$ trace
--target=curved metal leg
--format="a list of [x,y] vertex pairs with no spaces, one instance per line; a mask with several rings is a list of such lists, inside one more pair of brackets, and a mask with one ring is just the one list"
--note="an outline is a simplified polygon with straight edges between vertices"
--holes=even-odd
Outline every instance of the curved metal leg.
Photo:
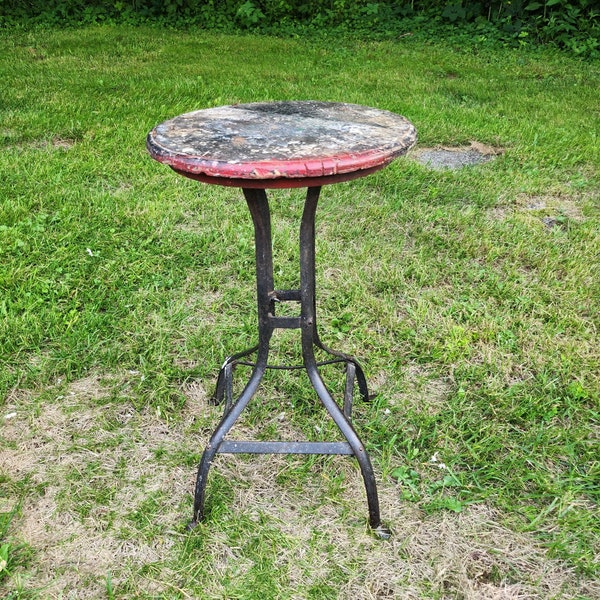
[[[256,391],[267,367],[269,344],[273,331],[269,318],[271,303],[269,292],[273,290],[273,273],[270,214],[265,190],[244,190],[244,193],[253,221],[255,237],[255,250],[257,285],[259,344],[255,347],[233,355],[226,360],[220,371],[215,398],[219,402],[226,398],[225,414],[210,439],[204,451],[198,469],[195,489],[194,506],[194,514],[191,527],[204,518],[205,493],[208,473],[213,459],[223,441]],[[238,400],[234,403],[232,398],[231,387],[232,371],[235,361],[255,351],[259,353],[251,376]]]
[[[369,457],[359,437],[348,418],[350,411],[351,398],[345,395],[343,411],[336,403],[327,389],[320,375],[314,353],[314,346],[321,347],[316,330],[315,273],[315,216],[320,188],[309,188],[302,218],[300,234],[301,315],[302,349],[304,363],[310,380],[321,402],[348,442],[359,464],[365,487],[369,511],[369,525],[381,537],[389,537],[390,533],[381,523],[378,495],[374,473]],[[351,368],[356,368],[356,361],[348,357],[347,365]],[[346,388],[348,391],[349,383],[347,378]]]
[[390,533],[381,522],[378,496],[376,482],[371,462],[365,448],[353,427],[326,388],[319,374],[314,357],[310,356],[312,352],[312,343],[309,339],[303,346],[308,374],[312,384],[325,408],[332,418],[350,445],[359,464],[365,487],[369,512],[369,524],[376,534],[383,538],[388,538]]
[[225,437],[232,427],[256,391],[265,371],[268,357],[268,346],[265,346],[260,353],[255,368],[247,385],[238,400],[224,416],[211,437],[209,442],[205,449],[199,464],[195,488],[193,518],[190,527],[194,526],[204,519],[205,492],[208,474],[213,459]]

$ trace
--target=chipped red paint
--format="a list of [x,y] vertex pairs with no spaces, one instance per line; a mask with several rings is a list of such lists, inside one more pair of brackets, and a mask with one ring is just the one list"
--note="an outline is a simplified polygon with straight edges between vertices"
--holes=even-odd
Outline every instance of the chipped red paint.
[[356,178],[379,170],[407,151],[416,141],[416,130],[405,118],[390,112],[356,105],[307,101],[263,103],[229,106],[203,110],[185,114],[165,122],[153,129],[148,136],[147,148],[153,158],[170,166],[178,173],[203,182],[229,186],[256,188],[304,187],[338,182]]
[[291,178],[253,179],[247,179],[217,176],[209,176],[202,173],[195,174],[173,168],[177,173],[189,178],[208,184],[213,184],[230,187],[236,187],[252,189],[273,189],[314,187],[352,180],[371,174],[383,168],[388,162],[374,167],[358,170],[348,173],[327,176],[315,177]]

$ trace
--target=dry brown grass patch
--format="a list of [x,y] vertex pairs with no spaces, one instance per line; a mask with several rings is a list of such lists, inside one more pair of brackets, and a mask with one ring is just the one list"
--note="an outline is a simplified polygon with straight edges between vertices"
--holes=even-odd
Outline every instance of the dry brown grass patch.
[[[116,590],[126,582],[132,598],[144,594],[174,594],[176,589],[184,597],[196,597],[193,576],[198,563],[204,565],[210,574],[206,597],[224,597],[224,582],[234,571],[241,579],[253,564],[241,546],[229,542],[225,531],[243,514],[256,524],[258,536],[265,523],[277,533],[277,565],[286,571],[290,590],[306,590],[315,582],[328,580],[332,573],[344,573],[338,597],[351,599],[428,598],[499,599],[600,597],[599,583],[580,579],[562,562],[550,559],[531,534],[516,533],[504,525],[502,515],[485,505],[472,505],[459,514],[448,512],[425,513],[418,504],[402,500],[399,485],[392,481],[380,482],[379,491],[384,521],[394,529],[393,538],[384,542],[373,537],[365,526],[366,500],[360,472],[352,459],[338,457],[317,459],[306,473],[305,458],[274,455],[256,457],[218,456],[210,476],[230,485],[233,499],[228,523],[209,523],[203,551],[180,565],[181,548],[189,536],[182,527],[189,515],[195,468],[181,464],[179,456],[198,454],[209,432],[196,433],[198,416],[218,420],[221,408],[209,406],[202,383],[190,382],[183,389],[188,401],[178,420],[165,422],[152,410],[137,411],[128,403],[102,403],[106,393],[101,377],[89,377],[69,385],[62,398],[38,406],[32,394],[12,395],[20,400],[4,409],[18,414],[2,424],[1,468],[15,481],[31,481],[24,497],[9,496],[8,509],[22,501],[20,516],[13,522],[11,535],[34,548],[34,557],[26,575],[26,586],[42,590],[42,598],[106,598],[106,577],[110,572]],[[418,366],[410,367],[407,378],[413,389],[429,398],[431,411],[437,408],[432,398],[448,394],[448,382],[432,378]],[[294,428],[281,422],[283,437],[299,437]],[[90,491],[110,490],[109,500],[89,497]],[[251,437],[256,431],[249,429],[240,432]],[[87,477],[92,462],[98,468]],[[89,511],[80,510],[88,502]]]
[[[32,491],[23,499],[20,518],[16,521],[14,535],[31,546],[38,558],[28,577],[27,585],[44,590],[44,597],[95,598],[104,597],[105,578],[109,572],[117,573],[116,580],[125,572],[165,558],[173,542],[166,537],[160,547],[137,536],[124,540],[119,532],[119,527],[132,528],[127,518],[149,495],[159,492],[170,499],[156,518],[157,524],[172,528],[182,519],[178,506],[191,487],[190,473],[181,468],[170,468],[154,460],[156,448],[179,449],[186,441],[181,431],[171,428],[150,412],[138,413],[127,406],[96,404],[107,394],[98,377],[92,376],[70,384],[65,394],[57,396],[57,404],[46,403],[37,411],[31,411],[31,407],[8,406],[17,412],[17,417],[4,424],[2,434],[6,443],[0,452],[0,468],[16,480],[28,480],[42,485],[41,492]],[[89,513],[82,515],[80,509],[82,501],[92,486],[105,486],[113,491],[111,503],[94,505]],[[98,464],[100,482],[86,477],[86,468],[92,462]],[[114,432],[102,427],[108,416],[123,426]],[[20,499],[14,498],[12,504],[16,505]],[[125,462],[125,468],[116,467]]]
[[432,374],[424,366],[409,362],[406,367],[402,391],[394,394],[390,398],[392,403],[401,406],[413,406],[429,414],[435,414],[444,409],[446,401],[451,393],[454,385],[451,377],[443,377]]
[[590,198],[579,194],[569,193],[542,194],[540,195],[519,194],[515,199],[506,199],[504,204],[489,209],[487,215],[494,220],[504,220],[516,215],[525,220],[546,225],[547,227],[551,227],[562,219],[566,219],[578,223],[585,221],[584,208]]

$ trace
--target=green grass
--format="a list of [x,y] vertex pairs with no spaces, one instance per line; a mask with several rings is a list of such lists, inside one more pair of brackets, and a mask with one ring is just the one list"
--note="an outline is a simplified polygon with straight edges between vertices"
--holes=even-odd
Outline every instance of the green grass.
[[[89,589],[106,598],[333,598],[415,594],[427,598],[463,597],[465,585],[455,564],[444,581],[435,575],[435,544],[419,555],[413,548],[420,538],[403,519],[408,513],[442,537],[449,528],[477,545],[466,518],[483,514],[574,576],[557,592],[544,578],[527,582],[528,567],[507,550],[475,585],[530,585],[540,597],[594,597],[600,550],[598,442],[600,287],[599,67],[547,52],[459,49],[441,43],[290,40],[100,26],[81,30],[5,33],[0,42],[0,418],[2,545],[8,566],[0,570],[0,582],[15,599]],[[361,357],[378,396],[371,405],[357,404],[354,421],[372,454],[381,483],[383,511],[397,532],[395,545],[382,545],[365,535],[364,501],[352,462],[329,458],[219,459],[209,478],[209,522],[186,534],[195,464],[219,413],[205,401],[225,355],[255,342],[252,228],[240,191],[204,186],[178,177],[145,154],[145,134],[159,121],[189,110],[230,103],[282,99],[310,99],[355,102],[400,112],[417,126],[421,146],[456,146],[475,141],[506,150],[496,161],[455,171],[434,171],[406,158],[370,178],[324,188],[317,217],[318,304],[323,339],[331,345]],[[271,372],[241,427],[262,438],[281,431],[280,412],[292,421],[291,432],[314,439],[334,434],[334,428],[316,408],[305,377]],[[272,193],[277,286],[296,287],[297,229],[303,201],[301,192]],[[96,566],[72,574],[72,556],[86,554],[84,539],[101,549]],[[329,367],[323,372],[334,391],[343,390],[343,375]],[[276,337],[283,354],[296,340],[286,331]],[[64,549],[65,558],[47,562],[52,544]],[[375,575],[385,562],[389,567],[387,589]],[[54,539],[57,522],[68,535]],[[29,522],[38,510],[43,528]],[[385,507],[397,497],[399,513]],[[484,517],[474,527],[489,533]]]

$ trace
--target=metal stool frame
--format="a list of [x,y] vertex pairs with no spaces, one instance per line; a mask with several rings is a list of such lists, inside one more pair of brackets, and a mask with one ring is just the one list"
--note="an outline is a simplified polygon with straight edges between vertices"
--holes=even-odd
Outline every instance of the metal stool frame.
[[[387,538],[391,534],[381,523],[377,488],[371,461],[351,422],[354,383],[356,382],[363,400],[369,400],[369,393],[363,369],[354,357],[330,349],[321,342],[317,328],[315,293],[315,215],[321,187],[308,187],[300,228],[300,289],[288,290],[274,290],[270,208],[265,190],[244,188],[243,192],[253,220],[255,241],[258,323],[258,345],[228,357],[220,369],[213,399],[218,403],[224,403],[224,415],[208,442],[199,464],[195,488],[192,527],[205,518],[205,502],[207,478],[213,459],[217,453],[241,453],[326,454],[355,456],[358,461],[366,490],[370,526],[380,537]],[[312,385],[324,407],[347,441],[335,442],[235,441],[224,439],[258,389],[266,369],[305,369]],[[301,329],[303,366],[268,365],[269,346],[273,330],[280,329]],[[346,363],[346,379],[343,408],[336,403],[321,378],[318,367],[333,363]],[[253,366],[252,373],[240,396],[234,402],[233,393],[233,371],[237,364]],[[276,316],[276,304],[287,301],[300,302],[300,317]],[[317,362],[315,356],[315,347],[331,355],[333,359]],[[256,361],[243,360],[256,353]]]

